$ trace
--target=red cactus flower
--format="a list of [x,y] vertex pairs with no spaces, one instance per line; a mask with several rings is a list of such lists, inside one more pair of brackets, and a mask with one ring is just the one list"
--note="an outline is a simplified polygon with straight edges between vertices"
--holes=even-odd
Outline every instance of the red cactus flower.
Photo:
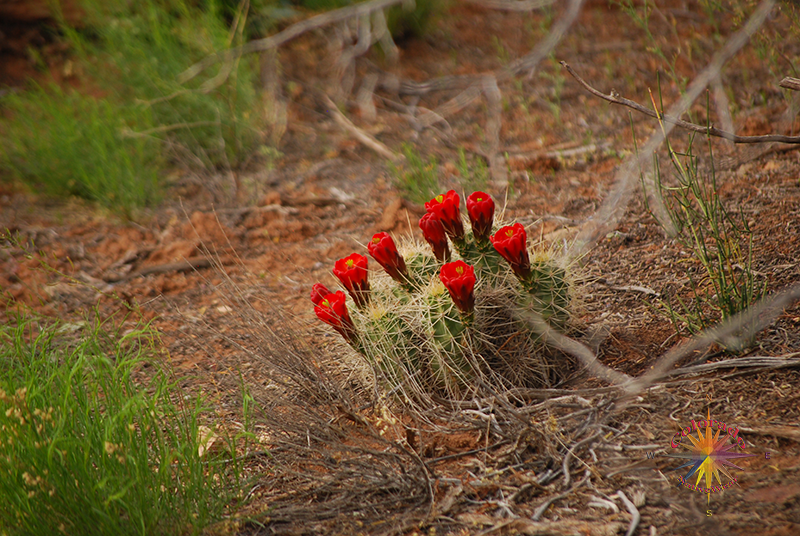
[[527,247],[527,236],[524,228],[519,222],[513,225],[503,227],[497,231],[494,236],[490,237],[494,247],[503,258],[510,263],[512,269],[519,279],[524,280],[528,278],[531,272],[530,262]]
[[354,341],[356,334],[355,327],[349,315],[346,305],[346,299],[345,295],[341,290],[334,293],[329,293],[315,306],[314,311],[318,318],[324,322],[330,325],[349,342]]
[[358,307],[363,307],[369,300],[368,259],[364,256],[357,253],[354,253],[349,256],[336,261],[333,271],[351,296]]
[[368,245],[369,254],[376,260],[393,279],[401,283],[407,282],[408,276],[406,266],[403,258],[399,253],[391,236],[385,232],[380,232],[373,235],[372,239]]
[[467,211],[470,219],[475,240],[481,242],[485,242],[490,238],[495,208],[494,202],[490,196],[484,192],[477,191],[468,196],[466,202]]
[[316,283],[312,286],[311,295],[311,299],[314,304],[317,305],[323,300],[325,296],[332,293],[324,286],[320,283]]
[[425,204],[426,211],[439,217],[448,236],[455,240],[463,240],[464,236],[464,231],[459,210],[460,199],[458,195],[453,189],[444,194],[440,194]]
[[443,226],[439,217],[432,213],[427,213],[420,219],[419,224],[425,239],[433,249],[435,256],[439,262],[447,262],[450,257],[450,251],[448,245],[447,237]]
[[458,309],[463,313],[471,313],[474,308],[474,288],[476,281],[473,267],[466,264],[462,259],[454,262],[443,265],[440,272],[440,279],[447,289],[453,301]]

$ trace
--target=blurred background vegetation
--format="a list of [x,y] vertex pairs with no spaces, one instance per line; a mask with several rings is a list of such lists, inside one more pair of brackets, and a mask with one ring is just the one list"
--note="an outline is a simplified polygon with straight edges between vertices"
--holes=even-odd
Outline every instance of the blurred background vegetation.
[[[70,59],[65,67],[79,72],[79,84],[61,84],[51,81],[30,82],[25,91],[8,91],[0,100],[0,111],[4,119],[0,134],[5,140],[0,151],[0,171],[47,195],[83,197],[130,217],[139,207],[155,205],[163,196],[165,172],[177,166],[210,170],[239,168],[257,154],[271,154],[259,89],[259,57],[247,55],[224,67],[231,69],[226,79],[211,89],[201,88],[202,77],[182,85],[176,80],[179,73],[208,55],[275,32],[278,25],[296,21],[314,11],[327,10],[353,3],[347,0],[305,0],[291,3],[277,0],[77,0],[78,16],[65,17],[56,4],[57,36],[70,50]],[[397,37],[417,35],[425,31],[427,22],[440,10],[445,0],[422,0],[411,13],[398,6],[387,14],[387,23]]]

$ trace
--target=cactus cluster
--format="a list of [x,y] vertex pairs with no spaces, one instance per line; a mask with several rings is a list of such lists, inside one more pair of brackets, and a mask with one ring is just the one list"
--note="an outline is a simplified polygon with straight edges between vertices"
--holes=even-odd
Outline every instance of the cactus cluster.
[[525,312],[533,312],[556,329],[564,329],[569,321],[571,287],[567,272],[547,251],[529,252],[525,228],[520,224],[500,226],[494,222],[495,201],[485,192],[474,192],[465,200],[472,231],[465,231],[459,208],[459,195],[452,190],[425,203],[426,213],[418,223],[430,249],[412,240],[397,247],[391,236],[383,231],[374,235],[368,245],[368,253],[386,272],[369,277],[367,256],[355,253],[336,262],[333,271],[354,302],[349,309],[344,291],[331,292],[318,282],[310,292],[317,316],[336,330],[371,365],[380,384],[389,391],[411,396],[432,395],[462,398],[481,382],[508,387],[538,387],[556,384],[568,368],[564,357],[546,347],[537,329],[526,318]]

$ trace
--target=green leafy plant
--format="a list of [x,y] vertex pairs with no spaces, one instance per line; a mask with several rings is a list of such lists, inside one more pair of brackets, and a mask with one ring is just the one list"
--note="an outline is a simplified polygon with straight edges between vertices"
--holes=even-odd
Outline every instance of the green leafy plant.
[[21,534],[197,534],[210,523],[221,518],[236,501],[242,489],[241,464],[227,455],[212,456],[207,450],[214,431],[202,425],[205,408],[201,399],[191,398],[180,391],[170,373],[155,356],[155,332],[146,326],[123,330],[95,320],[67,324],[20,313],[0,326],[0,504],[0,533],[10,536]]
[[401,393],[405,400],[420,402],[431,396],[467,397],[480,385],[511,387],[551,386],[563,379],[568,368],[568,359],[551,351],[541,338],[546,328],[565,329],[568,325],[572,290],[567,270],[545,250],[528,251],[526,231],[521,224],[495,226],[493,199],[482,191],[471,194],[466,201],[472,230],[465,232],[459,209],[459,196],[452,190],[425,203],[428,212],[419,222],[424,235],[433,252],[412,241],[397,247],[388,233],[376,233],[368,245],[368,252],[387,274],[369,277],[366,256],[355,253],[336,262],[333,271],[352,298],[355,306],[347,307],[344,291],[331,292],[321,284],[314,285],[311,296],[317,316],[335,329],[368,363],[387,393]]
[[439,189],[439,169],[437,160],[432,154],[426,162],[411,144],[403,144],[402,151],[405,157],[405,161],[397,165],[391,162],[387,164],[393,179],[394,185],[406,199],[416,203],[422,203],[434,196]]
[[684,328],[694,335],[715,322],[728,319],[747,308],[765,295],[767,280],[757,275],[753,265],[753,233],[743,213],[733,214],[726,209],[719,196],[710,140],[708,146],[710,169],[701,170],[693,150],[693,137],[684,153],[677,153],[667,140],[667,146],[676,184],[669,186],[664,183],[658,159],[654,159],[656,191],[667,210],[670,222],[659,222],[666,228],[672,227],[675,231],[675,238],[691,253],[694,260],[700,264],[702,271],[696,275],[687,269],[693,297],[689,304],[678,298],[678,307],[674,307],[668,302],[663,303],[677,330]]

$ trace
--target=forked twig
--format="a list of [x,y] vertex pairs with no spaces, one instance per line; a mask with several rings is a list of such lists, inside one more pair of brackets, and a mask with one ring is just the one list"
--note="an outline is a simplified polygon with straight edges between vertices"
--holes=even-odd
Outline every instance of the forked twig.
[[609,94],[604,94],[587,83],[582,77],[578,75],[572,67],[564,61],[560,61],[561,65],[590,93],[613,104],[623,105],[651,117],[659,119],[690,131],[722,138],[736,143],[745,144],[773,142],[795,144],[800,144],[800,136],[789,136],[776,134],[753,136],[742,136],[727,132],[712,126],[707,127],[688,122],[673,116],[659,113],[643,106],[636,102],[620,96],[613,88]]

